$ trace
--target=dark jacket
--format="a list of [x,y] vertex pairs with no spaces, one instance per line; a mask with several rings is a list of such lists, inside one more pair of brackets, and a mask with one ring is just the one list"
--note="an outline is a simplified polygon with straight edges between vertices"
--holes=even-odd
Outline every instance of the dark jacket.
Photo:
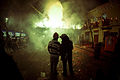
[[61,59],[63,60],[67,58],[72,58],[72,55],[73,43],[71,40],[67,39],[63,40],[65,39],[62,39],[61,50]]

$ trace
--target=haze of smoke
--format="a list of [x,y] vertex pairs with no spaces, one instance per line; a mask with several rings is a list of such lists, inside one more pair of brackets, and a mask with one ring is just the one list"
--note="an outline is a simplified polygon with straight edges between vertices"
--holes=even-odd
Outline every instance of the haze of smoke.
[[[74,32],[76,31],[72,29],[67,30],[69,29],[61,29],[45,28],[40,28],[35,26],[35,23],[42,20],[41,15],[33,13],[29,13],[26,15],[20,15],[20,16],[15,14],[14,12],[11,12],[11,16],[12,15],[9,19],[9,26],[13,26],[14,28],[19,29],[21,28],[22,29],[26,32],[28,37],[29,37],[29,39],[31,46],[30,44],[31,49],[34,49],[42,51],[47,50],[47,46],[49,41],[52,40],[53,36],[54,31],[55,32],[58,32],[60,36],[62,34],[64,34],[62,33],[68,34],[68,35],[73,42],[76,43],[77,39],[76,36],[78,36],[78,34]],[[58,40],[61,42],[61,39]]]
[[[44,28],[36,27],[35,29],[34,25],[30,25],[33,27],[27,29],[28,35],[29,33],[30,42],[32,43],[32,47],[37,50],[41,50],[42,51],[47,50],[48,42],[53,39],[53,34],[54,32],[58,32],[59,36],[64,33],[68,35],[73,42],[76,43],[78,40],[77,36],[78,38],[78,33],[75,33],[76,31],[72,29],[67,30],[69,29],[62,29],[56,28],[58,29],[54,28]],[[61,39],[59,38],[60,43],[61,41]],[[30,19],[32,17],[31,15]],[[36,18],[38,18],[37,15]],[[30,20],[29,18],[28,20]]]
[[[17,20],[14,20],[14,18],[11,18],[11,24],[14,24],[14,25],[11,26],[15,26],[15,24],[15,22],[17,26],[18,24],[20,28],[20,25],[27,33],[28,34],[31,45],[31,49],[34,48],[37,50],[47,50],[47,47],[48,43],[52,38],[54,32],[58,32],[59,34],[60,35],[64,33],[68,35],[73,42],[75,44],[79,44],[79,35],[80,33],[78,29],[78,31],[71,29],[60,29],[44,28],[35,28],[35,22],[42,20],[41,16],[37,15],[39,14],[31,13],[27,13],[29,14],[21,15],[22,17],[21,19],[19,15]],[[64,14],[63,18],[64,16],[63,20],[67,23],[71,25],[72,24],[82,24],[84,19],[84,17],[83,17],[86,12],[86,7],[85,9],[82,5],[82,3],[78,3],[75,1],[72,0],[68,1],[64,1],[62,4],[64,9],[64,13],[62,14]],[[49,4],[47,3],[53,1],[59,1],[57,0],[47,0],[43,1],[44,5],[41,7],[44,7],[43,12],[44,10],[43,15],[46,15],[45,8],[46,10],[45,5]],[[16,15],[13,14],[13,16],[15,16],[15,19],[17,15]],[[58,40],[61,41],[61,39]],[[28,9],[27,11],[29,11]]]

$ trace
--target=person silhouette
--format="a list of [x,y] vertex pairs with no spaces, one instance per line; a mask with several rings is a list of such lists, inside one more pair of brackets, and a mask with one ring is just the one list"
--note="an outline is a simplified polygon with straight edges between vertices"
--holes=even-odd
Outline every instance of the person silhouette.
[[48,46],[48,50],[50,54],[50,58],[51,72],[52,75],[57,75],[58,74],[57,71],[57,66],[59,58],[60,52],[60,43],[58,42],[58,38],[59,36],[57,32],[56,31],[53,35],[53,39],[49,42]]
[[61,53],[61,58],[63,65],[63,76],[67,76],[67,62],[68,62],[70,74],[73,75],[73,71],[72,62],[72,55],[73,43],[66,34],[62,34],[60,37],[62,40],[61,47],[61,51],[60,49]]

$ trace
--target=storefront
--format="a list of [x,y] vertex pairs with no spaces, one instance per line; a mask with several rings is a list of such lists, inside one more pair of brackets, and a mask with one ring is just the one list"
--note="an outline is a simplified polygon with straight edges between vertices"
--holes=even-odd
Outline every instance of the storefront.
[[110,32],[106,35],[105,36],[105,44],[104,51],[107,51],[114,52],[116,43],[117,43],[117,32]]

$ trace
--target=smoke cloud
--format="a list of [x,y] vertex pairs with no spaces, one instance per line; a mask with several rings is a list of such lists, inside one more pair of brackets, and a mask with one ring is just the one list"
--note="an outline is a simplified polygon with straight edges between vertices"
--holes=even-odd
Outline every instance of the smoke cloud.
[[[13,27],[15,29],[21,29],[25,32],[26,32],[28,37],[31,44],[31,48],[33,49],[33,48],[37,50],[43,50],[47,49],[48,42],[53,38],[53,34],[54,32],[58,32],[59,34],[60,35],[64,33],[68,35],[73,42],[75,44],[79,44],[79,40],[80,30],[73,29],[73,25],[80,25],[84,24],[84,19],[85,15],[89,9],[89,7],[91,7],[97,3],[95,2],[84,0],[64,0],[60,1],[63,7],[63,19],[62,19],[67,25],[67,26],[71,28],[69,29],[52,28],[40,27],[36,26],[35,23],[41,21],[43,21],[44,18],[48,18],[47,10],[48,8],[47,6],[51,5],[54,1],[55,2],[60,0],[23,0],[16,0],[18,1],[11,0],[12,4],[14,4],[10,7],[9,14],[8,13],[9,17],[8,27]],[[58,40],[61,42],[61,39]],[[89,5],[90,4],[92,5]]]

